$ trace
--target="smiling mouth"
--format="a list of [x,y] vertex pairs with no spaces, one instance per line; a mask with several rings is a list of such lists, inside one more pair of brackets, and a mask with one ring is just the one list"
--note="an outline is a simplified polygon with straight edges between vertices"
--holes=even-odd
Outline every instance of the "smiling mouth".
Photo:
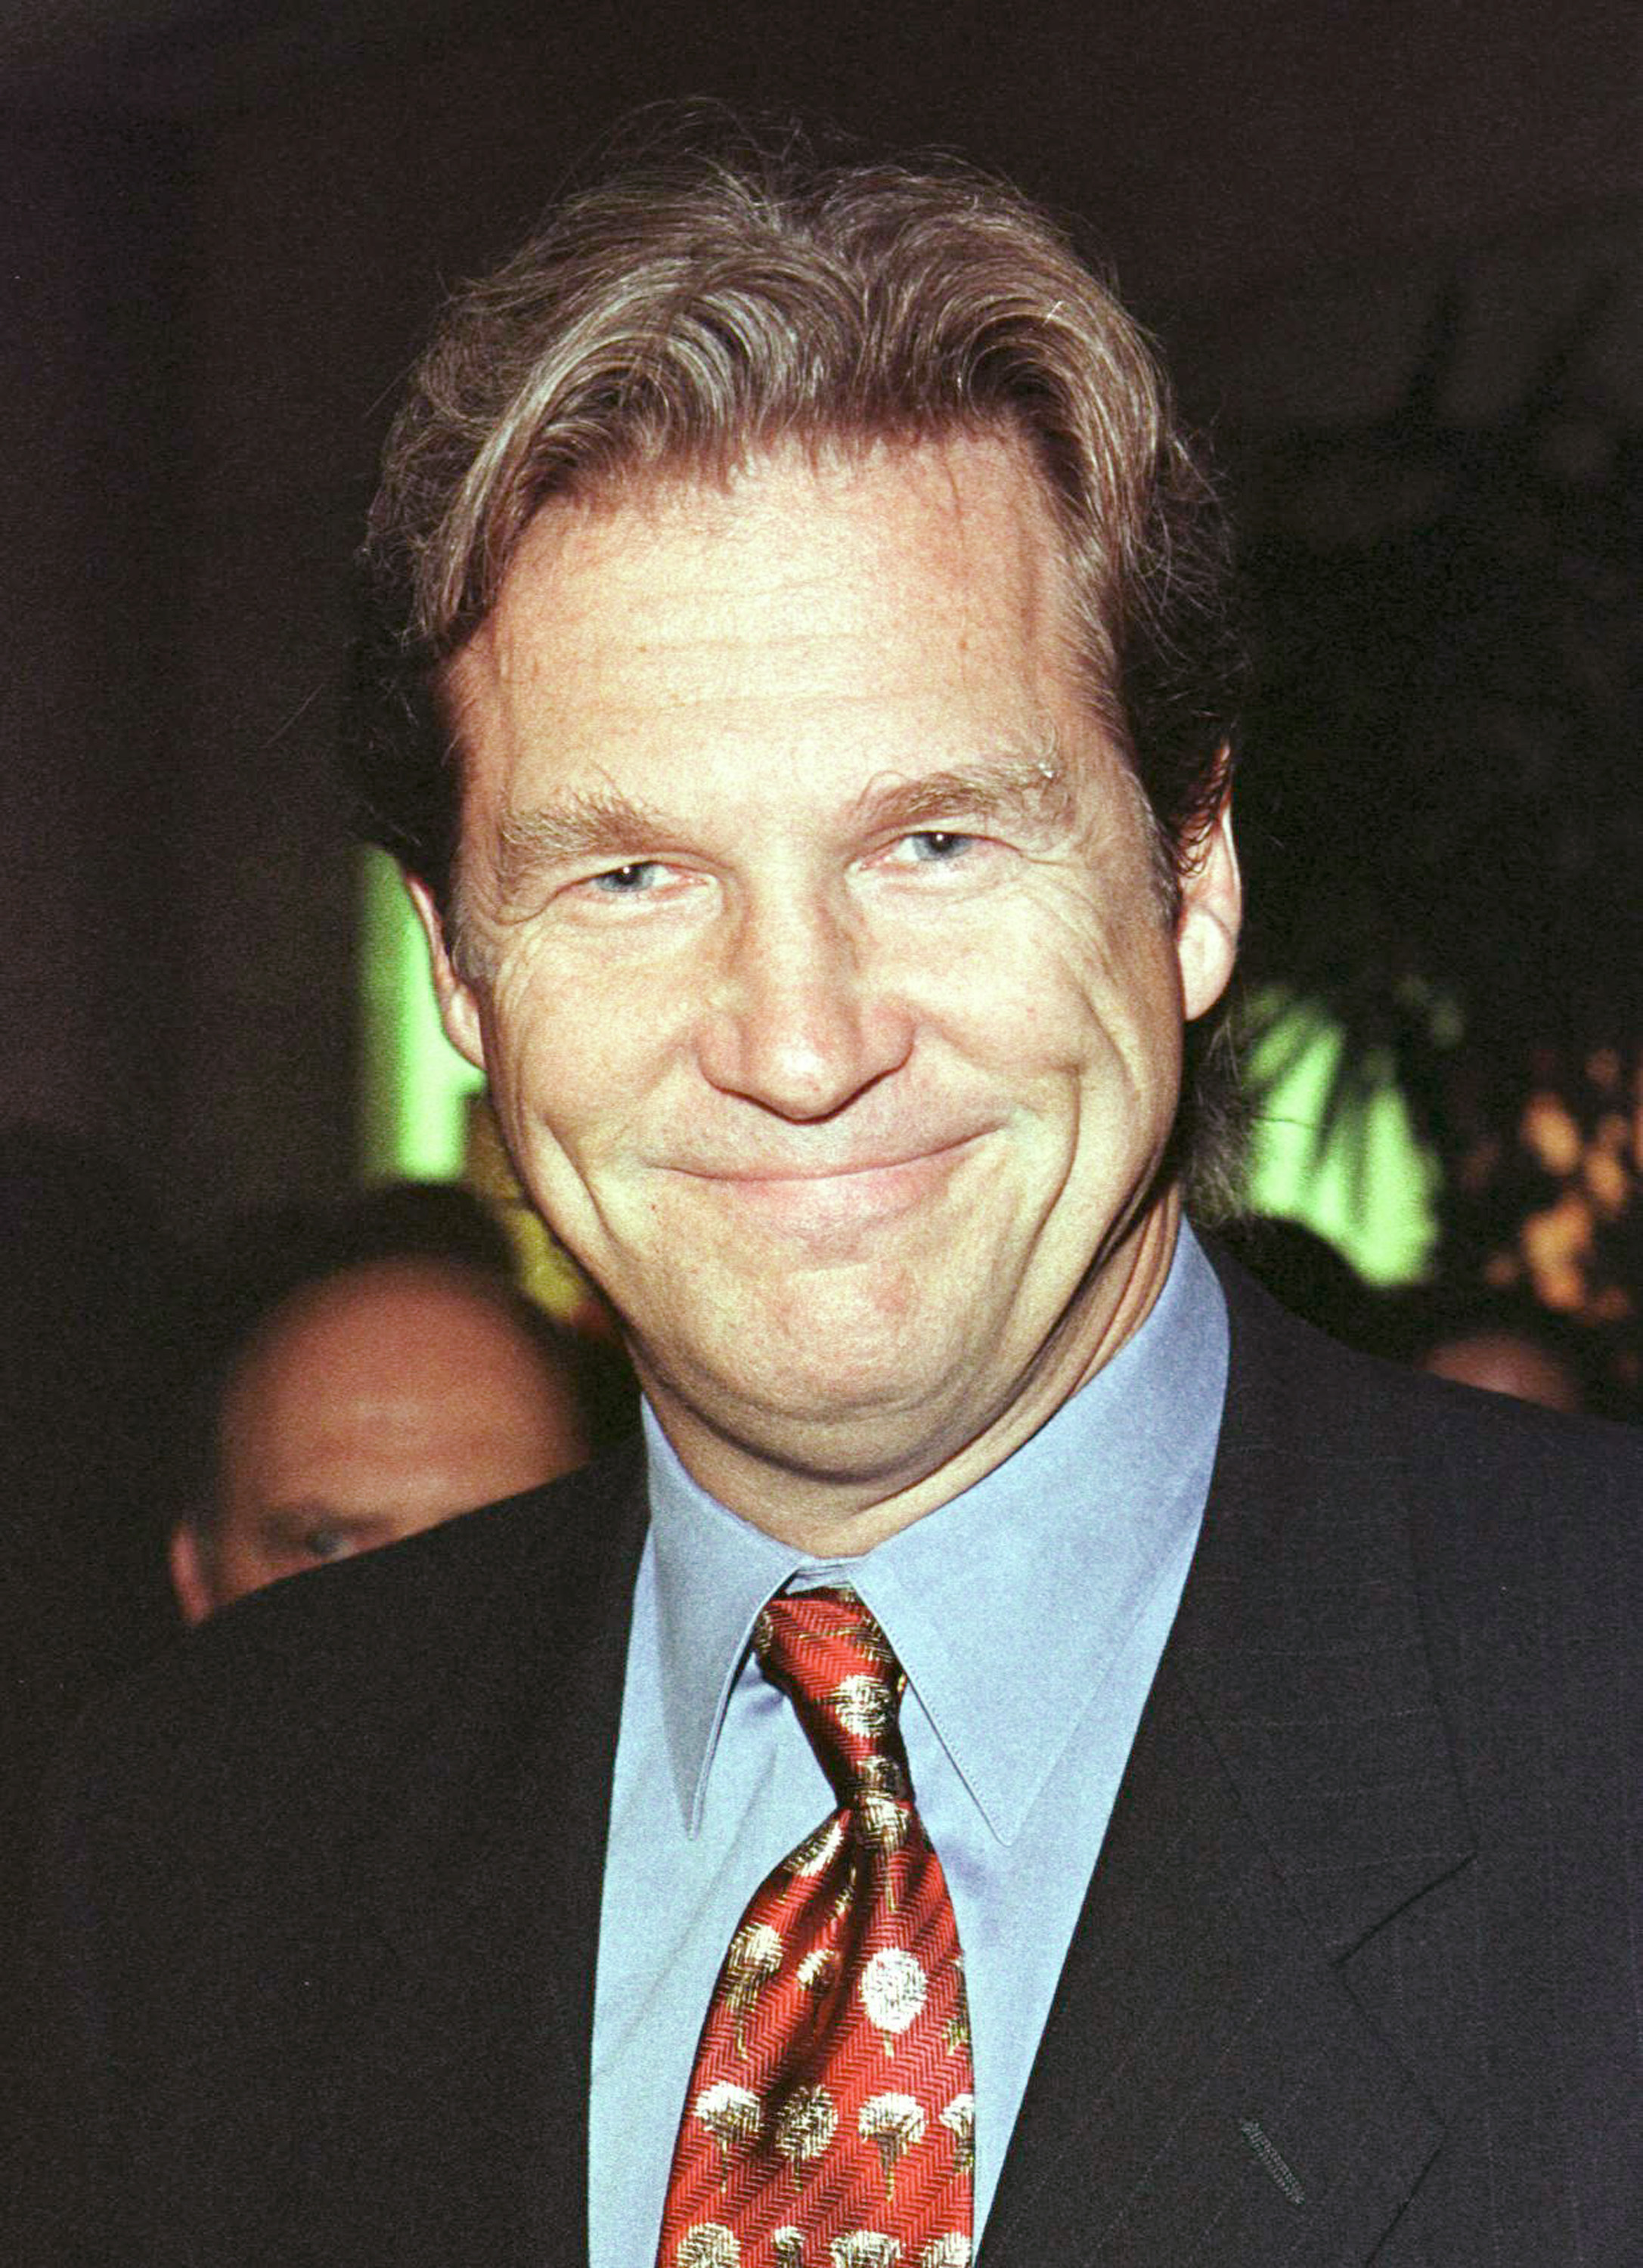
[[932,1147],[827,1167],[763,1164],[720,1170],[683,1169],[689,1178],[724,1192],[738,1215],[809,1237],[851,1232],[890,1221],[923,1207],[939,1196],[954,1168],[983,1138],[974,1133]]
[[944,1166],[982,1138],[977,1132],[915,1150],[830,1165],[790,1165],[776,1162],[721,1167],[677,1167],[691,1178],[740,1187],[776,1189],[865,1182],[921,1168]]

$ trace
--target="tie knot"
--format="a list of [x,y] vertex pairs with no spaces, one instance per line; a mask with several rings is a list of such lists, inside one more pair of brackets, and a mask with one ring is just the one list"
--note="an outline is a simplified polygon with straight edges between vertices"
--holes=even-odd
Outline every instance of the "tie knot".
[[842,1802],[907,1800],[907,1777],[897,1719],[906,1679],[880,1628],[856,1595],[846,1589],[822,1589],[778,1596],[769,1602],[758,1618],[753,1642],[763,1674],[789,1694],[821,1762]]

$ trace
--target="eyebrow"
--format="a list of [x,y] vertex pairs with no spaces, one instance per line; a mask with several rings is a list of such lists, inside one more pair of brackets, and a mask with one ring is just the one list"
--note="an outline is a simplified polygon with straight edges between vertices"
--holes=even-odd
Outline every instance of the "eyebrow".
[[1029,754],[1003,755],[904,778],[894,777],[870,784],[858,802],[858,820],[874,832],[913,832],[945,819],[1011,820],[1041,825],[1067,819],[1074,807],[1073,790],[1053,742],[1047,735],[1043,744]]
[[497,846],[497,872],[501,902],[509,904],[542,868],[556,862],[597,858],[618,863],[653,852],[659,843],[674,839],[680,830],[659,811],[610,785],[603,788],[572,791],[555,802],[524,811],[508,810],[498,825]]
[[[855,803],[855,823],[865,830],[886,835],[931,828],[940,819],[1015,820],[1043,825],[1069,819],[1075,805],[1072,784],[1049,734],[1026,753],[1013,753],[909,777],[889,770],[867,785]],[[502,904],[515,903],[544,868],[560,862],[638,860],[682,838],[689,829],[659,807],[630,796],[613,784],[571,791],[552,803],[507,812],[499,823],[497,840],[497,877]]]

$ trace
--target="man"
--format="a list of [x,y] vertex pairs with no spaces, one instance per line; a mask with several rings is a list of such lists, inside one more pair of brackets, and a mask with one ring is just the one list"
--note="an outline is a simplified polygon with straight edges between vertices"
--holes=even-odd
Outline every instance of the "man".
[[271,1306],[227,1365],[214,1399],[211,1468],[206,1485],[173,1530],[169,1555],[173,1583],[183,1617],[191,1624],[254,1590],[299,1571],[406,1537],[469,1509],[539,1485],[587,1461],[593,1444],[568,1343],[563,1346],[506,1282],[459,1259],[407,1255],[344,1265],[296,1286]]
[[1227,805],[1230,696],[1213,512],[1135,328],[1040,216],[959,169],[814,177],[789,164],[689,164],[588,194],[448,317],[395,432],[375,517],[358,729],[375,824],[412,876],[450,1035],[484,1069],[526,1187],[618,1311],[649,1400],[646,1452],[243,1609],[80,1745],[48,1867],[55,2124],[34,2154],[43,2256],[723,2268],[1194,2264],[1620,2261],[1643,2244],[1629,1812],[1635,1788],[1636,1449],[1374,1369],[1285,1319],[1184,1227],[1183,1173],[1212,1179],[1218,1111],[1201,1084],[1180,1101],[1183,1029],[1212,1020],[1232,966],[1240,901]]

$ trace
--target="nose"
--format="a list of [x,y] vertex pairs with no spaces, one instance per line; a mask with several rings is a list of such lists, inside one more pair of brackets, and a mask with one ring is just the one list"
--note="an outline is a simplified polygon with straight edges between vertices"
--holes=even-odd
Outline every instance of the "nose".
[[904,1062],[912,1048],[913,1023],[867,938],[845,907],[772,896],[746,905],[727,936],[724,961],[698,1027],[698,1061],[709,1083],[792,1123],[820,1121],[832,1116]]

